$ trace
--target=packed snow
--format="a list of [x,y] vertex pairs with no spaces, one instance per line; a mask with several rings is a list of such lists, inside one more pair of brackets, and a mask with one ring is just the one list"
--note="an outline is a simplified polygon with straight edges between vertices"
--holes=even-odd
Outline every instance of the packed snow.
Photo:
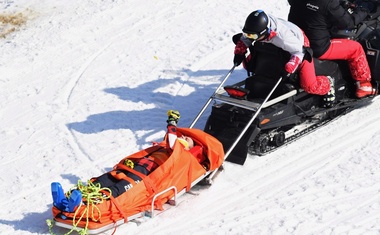
[[[289,7],[286,0],[228,1],[207,0],[203,1],[153,0],[83,0],[79,1],[37,0],[9,0],[0,2],[1,15],[0,100],[0,209],[0,234],[49,234],[46,219],[52,219],[50,183],[57,180],[67,190],[75,184],[108,171],[122,158],[162,139],[165,132],[167,109],[178,109],[181,113],[180,126],[188,127],[231,67],[234,47],[231,37],[240,31],[248,14],[259,8],[286,20]],[[380,100],[375,100],[370,106],[354,111],[301,139],[264,157],[249,156],[244,166],[225,162],[223,171],[211,187],[199,190],[198,195],[185,196],[178,206],[140,224],[131,222],[118,227],[115,234],[335,234],[380,234]],[[244,79],[246,73],[240,65],[231,75],[231,83]],[[69,230],[56,227],[52,230],[57,234],[64,234]],[[202,129],[206,119],[205,114],[195,126]]]

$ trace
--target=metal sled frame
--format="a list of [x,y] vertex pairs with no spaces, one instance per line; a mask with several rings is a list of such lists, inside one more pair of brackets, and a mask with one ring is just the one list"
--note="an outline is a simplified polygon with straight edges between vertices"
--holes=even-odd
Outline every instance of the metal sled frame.
[[[273,99],[269,100],[270,97],[282,81],[282,77],[280,77],[272,89],[261,104],[245,100],[241,100],[229,97],[223,87],[223,86],[232,73],[236,66],[234,65],[224,78],[213,94],[208,100],[196,117],[190,126],[191,129],[203,114],[208,107],[212,101],[219,101],[252,111],[255,111],[255,113],[250,120],[246,125],[240,134],[225,154],[224,159],[228,157],[240,140],[247,131],[262,109],[282,101],[297,94],[297,90],[292,90],[280,96]],[[206,179],[209,184],[212,184],[212,181],[219,169],[215,169]],[[244,83],[244,81],[238,83],[232,85],[241,87]]]

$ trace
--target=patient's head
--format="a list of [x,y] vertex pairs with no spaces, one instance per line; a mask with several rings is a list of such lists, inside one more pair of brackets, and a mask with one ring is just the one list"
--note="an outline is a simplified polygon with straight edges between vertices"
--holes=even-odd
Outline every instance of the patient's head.
[[184,136],[178,137],[178,141],[183,145],[186,150],[188,150],[194,147],[194,143],[193,139],[187,136],[186,136],[182,135]]

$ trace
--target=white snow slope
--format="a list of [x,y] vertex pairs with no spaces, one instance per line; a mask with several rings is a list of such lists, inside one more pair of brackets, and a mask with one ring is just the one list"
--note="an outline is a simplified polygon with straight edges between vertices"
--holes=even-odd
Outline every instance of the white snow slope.
[[[286,19],[289,7],[286,0],[228,1],[206,0],[202,1],[168,0],[82,0],[78,1],[38,0],[0,1],[1,16],[10,14],[26,20],[0,40],[0,161],[0,234],[49,234],[45,219],[52,219],[50,185],[51,181],[60,181],[66,190],[77,183],[106,172],[123,157],[151,145],[151,141],[161,140],[165,132],[167,109],[179,109],[182,115],[179,125],[188,127],[232,65],[233,51],[232,36],[240,31],[248,14],[258,8]],[[380,234],[380,100],[367,107],[353,112],[294,143],[264,157],[249,156],[244,167],[225,162],[225,170],[211,187],[162,214],[139,225],[131,223],[119,227],[114,234],[358,234]],[[241,80],[246,75],[241,66],[232,75],[232,83]],[[67,229],[54,228],[56,234],[65,234]],[[13,29],[11,25],[3,23],[0,30]],[[206,117],[202,117],[198,128],[202,130]]]

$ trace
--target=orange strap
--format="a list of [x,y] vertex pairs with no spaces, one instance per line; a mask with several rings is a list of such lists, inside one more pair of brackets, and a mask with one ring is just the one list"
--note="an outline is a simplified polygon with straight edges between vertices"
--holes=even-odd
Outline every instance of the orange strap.
[[187,193],[191,188],[191,179],[193,168],[193,162],[191,158],[190,163],[188,174],[188,180],[186,189]]
[[168,159],[169,155],[169,153],[163,148],[161,148],[152,153],[148,156],[149,159],[159,165],[161,165]]
[[127,176],[122,172],[117,172],[117,170],[113,170],[109,173],[116,179],[121,180],[125,180],[127,181],[134,186],[136,185],[136,182],[131,178]]
[[137,171],[124,165],[119,163],[119,164],[116,165],[116,168],[119,169],[125,170],[130,172],[140,177],[143,181],[149,193],[152,194],[157,193],[157,188],[154,184],[152,180],[148,177],[140,172]]
[[[110,195],[110,199],[112,203],[113,203],[124,219],[125,224],[127,221],[128,223],[128,218],[123,212],[121,206],[120,206],[112,195]],[[114,220],[113,220],[114,223],[118,222]]]

